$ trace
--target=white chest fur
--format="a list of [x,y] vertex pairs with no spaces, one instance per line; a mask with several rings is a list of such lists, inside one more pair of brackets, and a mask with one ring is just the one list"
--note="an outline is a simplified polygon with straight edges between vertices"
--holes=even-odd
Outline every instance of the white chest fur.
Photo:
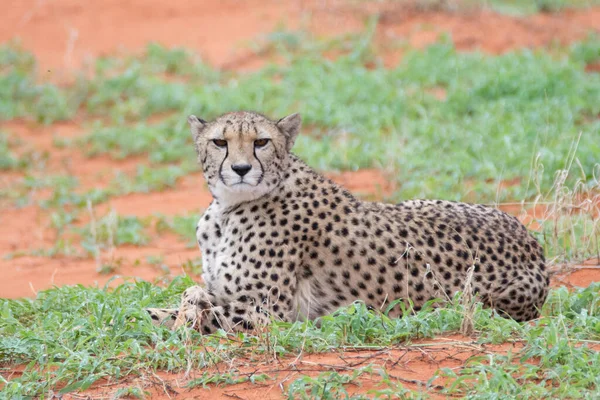
[[196,236],[202,255],[202,266],[203,270],[202,277],[210,292],[213,288],[218,279],[217,268],[218,264],[217,257],[223,236],[223,232],[221,220],[221,213],[218,205],[214,201],[207,209],[198,222],[196,230]]

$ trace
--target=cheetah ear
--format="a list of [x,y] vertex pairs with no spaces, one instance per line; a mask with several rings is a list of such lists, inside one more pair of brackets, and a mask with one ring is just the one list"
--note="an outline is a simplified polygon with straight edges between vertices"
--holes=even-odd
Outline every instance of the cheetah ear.
[[290,151],[294,144],[296,137],[300,131],[301,121],[301,117],[299,113],[294,113],[279,120],[276,124],[277,126],[282,132],[286,136],[287,142],[286,147],[288,152]]
[[194,142],[196,142],[201,133],[204,129],[208,123],[204,120],[199,118],[194,115],[190,115],[188,118],[188,123],[190,124],[192,136],[193,136]]
[[190,125],[192,135],[195,149],[197,154],[197,159],[200,165],[203,165],[206,160],[206,152],[203,147],[198,144],[200,136],[207,126],[207,122],[193,115],[188,116],[188,122]]

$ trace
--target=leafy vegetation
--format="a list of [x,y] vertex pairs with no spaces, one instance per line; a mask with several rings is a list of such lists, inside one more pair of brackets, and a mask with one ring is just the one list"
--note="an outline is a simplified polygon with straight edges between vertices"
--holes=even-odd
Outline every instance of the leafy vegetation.
[[195,229],[199,218],[199,214],[191,214],[189,215],[177,215],[171,218],[168,218],[164,216],[160,216],[156,224],[156,229],[159,233],[165,231],[171,231],[179,235],[182,240],[187,242],[188,247],[196,247],[197,245],[195,233]]
[[144,226],[141,220],[136,217],[122,217],[113,212],[111,212],[99,220],[91,222],[83,231],[83,246],[93,252],[92,249],[100,245],[114,246],[124,244],[128,244],[141,245],[147,243],[148,238],[143,231]]
[[137,192],[146,193],[153,191],[160,191],[175,186],[177,180],[190,172],[193,167],[188,163],[185,162],[180,165],[169,165],[157,167],[148,167],[143,165],[139,165],[133,178],[123,173],[117,173],[111,185],[111,187],[114,195],[123,195]]
[[18,163],[16,158],[9,148],[7,138],[5,134],[0,134],[0,170],[7,170],[12,169],[16,167]]
[[[296,40],[293,32],[267,37],[263,45],[276,50],[285,61],[278,65],[273,64],[255,73],[240,75],[215,71],[180,50],[168,51],[153,44],[141,58],[121,59],[103,59],[97,62],[94,79],[81,78],[75,86],[51,89],[60,97],[78,99],[89,115],[111,115],[108,122],[95,125],[87,136],[72,144],[84,147],[90,155],[107,154],[117,159],[135,155],[147,156],[151,164],[195,159],[184,116],[192,112],[211,119],[225,110],[254,109],[275,116],[301,110],[307,128],[294,149],[313,166],[320,169],[351,169],[374,166],[385,166],[396,172],[394,177],[401,185],[397,198],[432,197],[490,202],[535,196],[534,189],[523,184],[499,191],[499,181],[528,178],[533,160],[544,167],[539,188],[547,191],[553,183],[552,172],[564,168],[571,145],[578,142],[577,158],[589,182],[600,148],[596,137],[600,123],[594,116],[600,112],[600,75],[586,73],[584,67],[599,45],[596,37],[557,54],[526,50],[496,56],[457,53],[450,42],[441,42],[421,51],[409,51],[398,66],[390,70],[379,65],[367,40],[362,37],[327,43],[311,42],[309,37]],[[0,59],[23,60],[10,66],[4,76],[15,74],[27,77],[20,90],[34,90],[30,56],[11,47],[3,47]],[[32,108],[39,97],[13,95],[8,103],[17,109]],[[146,120],[150,115],[172,113],[157,124]],[[180,61],[179,68],[159,63],[158,57]],[[343,54],[334,60],[324,58],[323,54],[334,49]],[[177,73],[185,82],[166,77]],[[48,112],[48,122],[61,119]],[[6,119],[19,115],[15,112],[3,114]]]
[[496,11],[517,15],[524,15],[542,12],[558,12],[567,9],[579,9],[599,4],[598,0],[534,0],[530,1],[510,0],[471,0],[470,3],[477,4],[477,3],[482,4]]
[[428,11],[434,10],[449,11],[467,11],[471,9],[487,9],[504,14],[519,16],[524,16],[539,13],[555,13],[570,9],[583,9],[600,4],[599,0],[533,0],[529,1],[517,0],[418,0],[414,1],[408,0],[395,0],[398,2],[403,2],[409,5],[412,5],[418,9]]
[[[205,369],[222,361],[233,363],[236,358],[250,357],[293,356],[300,351],[307,353],[369,347],[375,349],[409,343],[413,340],[458,330],[466,311],[457,299],[444,308],[425,308],[415,314],[408,312],[402,317],[392,319],[368,309],[360,302],[341,309],[331,316],[323,317],[320,322],[274,323],[268,331],[253,336],[248,334],[203,336],[194,332],[173,332],[153,326],[142,308],[153,306],[173,306],[184,289],[193,283],[189,278],[177,278],[164,290],[144,282],[122,284],[114,289],[77,286],[56,288],[39,293],[35,300],[0,300],[0,359],[4,365],[26,365],[21,377],[2,378],[4,396],[11,398],[43,396],[61,386],[61,392],[85,389],[101,378],[118,378],[155,369],[182,371],[191,368]],[[514,396],[520,393],[535,397],[563,398],[594,397],[598,390],[600,359],[592,346],[600,339],[600,284],[570,292],[564,288],[553,290],[540,319],[530,324],[521,324],[500,317],[490,310],[476,307],[474,319],[480,343],[520,342],[524,345],[521,351],[505,355],[501,353],[472,358],[463,369],[441,371],[445,378],[451,379],[443,393],[480,397],[487,393]],[[386,373],[368,368],[341,375],[335,372],[322,374],[315,378],[305,377],[292,382],[288,389],[288,394],[305,393],[307,397],[329,387],[330,395],[345,393],[345,385],[362,373]],[[232,372],[224,374],[215,371],[190,382],[190,386],[268,379],[266,375],[241,377]],[[407,390],[388,379],[388,387],[402,393]]]
[[317,398],[322,399],[329,399],[350,398],[354,399],[363,398],[367,398],[362,396],[354,396],[350,397],[345,386],[352,383],[368,369],[359,368],[353,371],[352,374],[341,374],[335,371],[329,372],[324,372],[320,374],[315,378],[308,376],[304,376],[295,380],[288,386],[288,399],[313,399]]
[[77,96],[77,91],[63,90],[55,85],[47,83],[37,83],[36,62],[32,55],[22,50],[17,42],[0,45],[0,121],[22,117],[31,118],[40,123],[49,123],[69,119],[74,115],[82,101],[82,96]]

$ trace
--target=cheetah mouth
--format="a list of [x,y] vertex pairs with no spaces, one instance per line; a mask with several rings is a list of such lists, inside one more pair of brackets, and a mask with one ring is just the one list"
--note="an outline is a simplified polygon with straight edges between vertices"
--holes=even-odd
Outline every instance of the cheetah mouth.
[[248,182],[244,181],[240,181],[227,185],[230,187],[235,187],[237,188],[246,186],[251,187],[257,186],[254,184],[252,184]]
[[219,173],[219,177],[220,183],[226,187],[239,191],[260,186],[263,181],[264,174],[262,173],[258,176],[258,174],[254,173],[242,176],[235,175],[231,174],[227,174]]
[[229,189],[237,192],[244,191],[254,190],[261,186],[262,180],[262,176],[257,178],[252,176],[248,177],[242,177],[222,176],[220,180],[220,184]]
[[251,186],[255,186],[242,178],[238,180],[233,181],[229,179],[226,179],[222,177],[220,180],[222,184],[226,187],[232,188],[235,187]]

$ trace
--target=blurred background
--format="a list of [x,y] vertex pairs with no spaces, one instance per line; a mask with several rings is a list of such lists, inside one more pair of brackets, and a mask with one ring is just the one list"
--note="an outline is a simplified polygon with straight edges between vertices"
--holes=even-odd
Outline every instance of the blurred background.
[[543,243],[552,264],[597,263],[599,246],[600,104],[600,2],[593,0],[531,0],[261,1],[51,0],[8,0],[0,17],[0,266],[0,297],[34,297],[38,290],[65,284],[103,285],[136,276],[162,284],[185,272],[196,276],[202,268],[194,240],[194,224],[212,199],[197,168],[185,117],[193,112],[206,120],[235,109],[256,110],[277,119],[295,111],[303,115],[304,129],[293,150],[309,163],[365,200],[399,201],[414,198],[436,198],[486,203],[517,215]]

